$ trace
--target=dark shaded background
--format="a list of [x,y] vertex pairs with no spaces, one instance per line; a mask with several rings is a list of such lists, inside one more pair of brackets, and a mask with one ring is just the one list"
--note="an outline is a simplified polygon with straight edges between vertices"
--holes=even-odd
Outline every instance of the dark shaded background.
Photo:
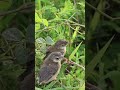
[[[94,66],[94,69],[92,69],[90,74],[87,67],[86,70],[86,90],[120,90],[120,84],[119,86],[120,80],[120,41],[120,11],[119,13],[120,7],[120,1],[118,0],[86,0],[86,39],[86,67],[91,63],[93,59],[104,46],[110,39],[114,34],[114,37],[111,42],[104,54],[102,53],[100,54],[103,54],[101,59],[97,58],[94,62],[98,63],[96,65],[94,64],[88,67],[90,68]],[[99,62],[96,61],[99,59],[99,61]]]
[[35,56],[34,50],[35,52],[34,45],[34,23],[34,12],[35,8],[34,4],[34,0],[0,0],[0,90],[34,90],[34,54]]
[[[21,90],[33,90],[34,86],[34,53],[34,20],[34,9],[35,11],[34,4],[33,4],[28,0],[24,1],[12,0],[1,0],[0,3],[0,90],[17,90],[21,88]],[[90,90],[91,87],[92,89],[93,90],[120,90],[120,84],[119,86],[120,80],[120,28],[120,11],[119,13],[120,7],[120,1],[118,0],[86,0],[86,12],[86,66],[91,62],[96,55],[104,46],[113,35],[115,36],[104,54],[93,70],[88,76],[87,73],[87,69],[86,72],[86,84],[86,90]],[[100,7],[97,11],[96,8],[100,3]],[[95,12],[100,12],[96,14],[95,16]],[[30,79],[32,83],[27,83],[30,82]]]

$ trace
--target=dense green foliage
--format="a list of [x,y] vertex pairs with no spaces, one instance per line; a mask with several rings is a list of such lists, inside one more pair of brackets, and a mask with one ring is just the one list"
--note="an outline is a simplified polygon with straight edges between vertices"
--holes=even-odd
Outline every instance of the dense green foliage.
[[87,40],[86,47],[86,57],[85,62],[86,60],[86,81],[96,86],[102,90],[120,90],[120,85],[117,83],[120,83],[120,57],[119,59],[120,55],[120,14],[119,10],[120,10],[119,4],[120,6],[120,1],[118,0],[85,0],[89,2],[87,3],[86,1],[86,42]]
[[46,49],[49,45],[53,45],[57,40],[62,39],[66,39],[69,43],[69,45],[67,47],[67,52],[65,56],[67,58],[74,61],[75,63],[80,64],[84,66],[85,62],[85,47],[84,43],[85,37],[85,25],[84,27],[85,21],[85,4],[84,0],[74,0],[76,1],[68,0],[36,0],[35,5],[36,5],[35,14],[35,36],[36,42],[35,40],[36,48],[36,58],[35,62],[36,80],[36,90],[44,89],[49,90],[49,89],[56,90],[84,90],[85,86],[85,71],[81,68],[75,65],[72,66],[67,64],[62,63],[62,68],[58,76],[57,81],[54,81],[46,85],[41,85],[41,87],[38,83],[38,73],[41,65],[43,61],[43,57],[45,56]]
[[[25,71],[26,67],[28,51],[29,50],[31,49],[25,45],[27,44],[28,42],[30,46],[31,41],[33,41],[29,39],[32,38],[34,39],[35,38],[31,36],[31,32],[28,31],[33,31],[32,35],[34,32],[34,25],[31,24],[34,24],[34,19],[32,14],[28,14],[32,12],[31,9],[32,7],[33,9],[33,5],[31,4],[32,0],[0,0],[0,90],[17,90],[19,86],[18,87],[19,82],[19,78],[18,77]],[[29,6],[29,8],[25,8],[28,6]],[[34,42],[34,41],[32,42],[33,44]],[[20,10],[21,9],[23,10]]]

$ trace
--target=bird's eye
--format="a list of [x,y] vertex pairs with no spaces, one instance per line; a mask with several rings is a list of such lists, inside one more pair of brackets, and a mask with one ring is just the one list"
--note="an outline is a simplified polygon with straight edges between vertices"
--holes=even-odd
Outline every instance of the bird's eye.
[[58,60],[59,60],[59,57],[55,58]]
[[64,44],[61,45],[64,46]]

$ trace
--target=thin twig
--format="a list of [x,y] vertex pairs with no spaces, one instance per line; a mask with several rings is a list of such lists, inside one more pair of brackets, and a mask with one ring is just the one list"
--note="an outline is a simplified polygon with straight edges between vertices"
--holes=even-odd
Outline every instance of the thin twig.
[[32,8],[34,5],[34,3],[30,2],[31,3],[27,3],[14,10],[10,10],[5,12],[1,12],[0,15],[1,16],[3,16],[14,13],[27,9]]
[[73,64],[83,69],[84,71],[85,69],[85,67],[79,64],[78,64],[71,60],[69,60],[66,58],[64,58],[64,62],[65,60],[67,64]]
[[86,4],[90,7],[97,11],[104,16],[111,20],[116,20],[120,19],[120,17],[112,17],[105,13],[99,10],[87,2],[85,1]]
[[44,31],[49,31],[55,28],[54,26],[49,27],[51,26],[47,27],[46,27],[42,29],[36,31],[35,33],[38,33]]
[[75,65],[83,69],[84,71],[85,69],[85,67],[72,61],[70,59],[69,61],[70,63]]
[[59,21],[69,22],[70,23],[81,26],[81,27],[85,28],[85,25],[80,24],[70,20],[66,19],[55,19],[47,21],[50,23],[50,22],[54,22],[58,20]]
[[7,40],[3,37],[1,38],[3,38],[5,42],[8,47],[8,49],[4,54],[0,55],[0,57],[3,56],[5,56],[9,51],[12,57],[14,61],[15,59],[12,48],[16,47],[14,46],[10,46]]

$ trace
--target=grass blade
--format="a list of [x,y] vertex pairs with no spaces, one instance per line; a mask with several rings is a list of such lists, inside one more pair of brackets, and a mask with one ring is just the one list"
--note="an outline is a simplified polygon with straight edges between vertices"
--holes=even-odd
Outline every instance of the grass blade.
[[74,57],[75,54],[78,50],[82,43],[82,41],[74,50],[69,57],[69,61],[70,60]]
[[97,54],[92,60],[86,67],[86,79],[88,77],[95,67],[100,61],[102,57],[106,51],[109,46],[111,42],[114,37],[114,35],[106,44]]

